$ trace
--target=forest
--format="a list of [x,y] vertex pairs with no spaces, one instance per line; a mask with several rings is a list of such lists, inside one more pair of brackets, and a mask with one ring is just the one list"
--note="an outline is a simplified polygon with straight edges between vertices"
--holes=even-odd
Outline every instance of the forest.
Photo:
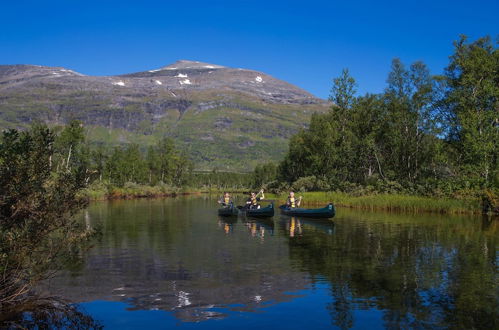
[[[471,42],[463,35],[454,45],[454,51],[443,74],[434,76],[426,65],[420,61],[407,65],[397,58],[392,61],[385,90],[378,94],[358,95],[356,81],[346,68],[333,82],[330,99],[332,106],[328,113],[312,115],[309,125],[290,139],[288,152],[280,163],[258,164],[252,173],[208,172],[195,171],[196,166],[183,151],[179,150],[172,138],[164,137],[151,147],[129,144],[115,146],[87,144],[86,127],[76,120],[66,126],[51,128],[54,135],[53,149],[55,166],[78,172],[85,177],[86,193],[90,199],[157,196],[181,192],[212,191],[228,190],[236,193],[263,188],[278,194],[291,190],[302,192],[326,191],[361,196],[391,194],[444,198],[481,200],[486,211],[497,206],[499,181],[498,158],[499,126],[499,53],[496,42],[487,36]],[[33,134],[41,130],[33,129]]]
[[499,133],[499,49],[489,36],[470,42],[464,36],[454,43],[454,53],[449,57],[450,62],[442,75],[432,75],[428,67],[422,62],[415,62],[408,66],[394,58],[387,79],[387,86],[383,93],[357,96],[355,80],[346,68],[334,81],[330,99],[334,104],[329,113],[313,115],[309,128],[303,130],[291,138],[288,153],[280,164],[266,164],[255,169],[255,175],[261,178],[260,183],[274,181],[270,186],[279,191],[290,189],[305,191],[340,191],[358,194],[387,193],[399,193],[437,197],[483,197],[496,206],[499,183],[498,157]]
[[[194,172],[195,164],[175,145],[175,141],[166,137],[146,150],[135,144],[110,147],[86,144],[85,127],[77,120],[64,127],[49,127],[43,124],[34,124],[30,130],[20,131],[14,129],[3,131],[0,137],[0,305],[0,311],[20,313],[14,306],[35,306],[41,313],[56,314],[72,322],[87,322],[72,306],[38,299],[32,288],[48,276],[51,270],[60,269],[69,262],[77,262],[89,241],[98,232],[75,219],[74,215],[87,206],[88,199],[155,196],[180,193],[228,190],[237,192],[262,188],[279,194],[291,189],[302,192],[336,192],[352,196],[401,195],[416,199],[424,195],[423,203],[441,199],[479,199],[484,211],[497,211],[499,196],[498,144],[499,140],[499,49],[489,36],[471,42],[462,36],[456,43],[449,64],[442,75],[432,75],[424,63],[416,62],[407,67],[398,59],[393,60],[385,91],[379,94],[356,95],[356,81],[346,68],[334,81],[331,93],[332,108],[328,113],[313,115],[309,126],[291,138],[287,155],[279,164],[259,164],[252,173]],[[0,316],[13,317],[2,312]]]

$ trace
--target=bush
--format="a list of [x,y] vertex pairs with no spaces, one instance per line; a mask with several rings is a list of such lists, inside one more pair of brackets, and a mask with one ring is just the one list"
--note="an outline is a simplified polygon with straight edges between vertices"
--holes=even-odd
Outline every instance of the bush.
[[490,212],[499,213],[499,190],[497,189],[491,190],[493,189],[485,189],[482,194],[482,210],[485,214],[486,213]]
[[297,180],[291,185],[291,189],[298,192],[303,192],[312,191],[316,189],[316,181],[317,181],[315,176],[310,176],[306,177],[302,177]]
[[67,164],[53,164],[54,159],[69,159],[69,156],[55,154],[53,146],[55,136],[52,131],[44,126],[34,126],[31,131],[21,133],[15,130],[5,131],[0,139],[0,209],[0,315],[5,310],[21,305],[33,299],[34,294],[33,289],[38,282],[46,278],[56,270],[62,268],[65,261],[77,256],[84,243],[92,236],[93,231],[74,219],[74,215],[86,205],[86,201],[78,196],[86,181],[84,167],[71,167]]

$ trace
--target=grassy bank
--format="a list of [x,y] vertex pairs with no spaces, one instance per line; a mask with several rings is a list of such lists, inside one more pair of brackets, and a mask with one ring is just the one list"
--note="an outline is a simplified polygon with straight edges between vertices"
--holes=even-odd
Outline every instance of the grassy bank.
[[130,183],[125,184],[123,187],[119,187],[102,183],[93,183],[81,192],[81,195],[92,201],[119,199],[150,198],[168,197],[186,194],[190,194],[201,193],[198,191],[178,188],[167,185],[161,185],[153,186]]
[[[302,206],[318,206],[331,202],[338,206],[363,209],[372,210],[383,210],[409,212],[414,213],[429,212],[455,214],[474,213],[481,213],[480,201],[476,199],[462,199],[434,198],[418,196],[394,194],[380,194],[360,196],[353,196],[346,193],[336,192],[306,192],[297,194],[299,196],[303,196],[303,202]],[[275,199],[283,203],[287,199],[287,194],[281,195],[265,194],[270,199]]]
[[171,197],[181,195],[186,195],[207,193],[212,194],[221,194],[225,191],[229,191],[233,194],[242,194],[247,192],[247,189],[241,189],[237,190],[231,189],[224,189],[212,186],[194,187],[185,187],[181,188],[163,184],[154,186],[131,183],[127,183],[122,187],[120,187],[104,183],[96,182],[81,191],[81,196],[82,196],[92,201],[98,201],[118,199],[150,198]]
[[[302,206],[307,207],[322,206],[330,201],[336,206],[372,210],[383,210],[416,213],[428,212],[454,214],[460,214],[481,213],[480,200],[471,198],[464,199],[436,198],[397,194],[377,194],[358,196],[340,192],[306,192],[296,194],[303,197]],[[169,197],[183,195],[208,193],[218,195],[225,190],[217,187],[204,187],[196,188],[190,187],[180,188],[167,185],[160,185],[152,186],[128,183],[122,187],[118,187],[101,183],[94,183],[82,191],[82,195],[92,201],[102,200],[123,199]],[[279,195],[266,193],[266,198],[275,200],[279,203],[284,203],[288,194]],[[246,193],[246,190],[237,191],[229,190],[232,194]]]

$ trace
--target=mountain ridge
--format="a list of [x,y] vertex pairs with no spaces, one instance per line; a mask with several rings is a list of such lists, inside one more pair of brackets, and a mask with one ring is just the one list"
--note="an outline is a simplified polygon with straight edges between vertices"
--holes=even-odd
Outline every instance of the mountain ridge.
[[261,72],[195,61],[180,60],[161,68],[112,76],[90,76],[62,67],[50,67],[34,65],[0,65],[0,128],[23,128],[35,121],[43,121],[50,125],[63,125],[74,119],[81,120],[87,126],[92,144],[113,145],[135,142],[146,147],[164,135],[175,138],[191,157],[199,169],[248,170],[260,161],[278,160],[287,149],[287,139],[301,128],[307,126],[312,113],[328,111],[330,104],[298,87]]

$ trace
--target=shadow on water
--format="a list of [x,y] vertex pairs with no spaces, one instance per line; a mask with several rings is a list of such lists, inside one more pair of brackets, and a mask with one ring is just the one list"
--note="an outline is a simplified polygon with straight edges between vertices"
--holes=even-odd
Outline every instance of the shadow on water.
[[[301,218],[276,215],[273,219],[256,219],[241,217],[218,218],[216,203],[211,198],[197,197],[158,200],[124,201],[93,204],[88,211],[90,221],[102,223],[103,237],[84,257],[84,265],[67,270],[45,286],[45,290],[91,306],[97,301],[125,302],[128,310],[154,311],[161,310],[184,322],[197,322],[217,319],[260,324],[264,320],[283,327],[296,328],[303,322],[320,326],[354,327],[437,328],[498,328],[498,266],[499,226],[497,221],[486,218],[378,213],[338,209],[335,220]],[[305,310],[299,321],[291,316]]]
[[18,306],[18,310],[12,310],[4,314],[0,315],[0,328],[5,329],[97,329],[104,327],[83,311],[77,306],[69,304],[65,301],[55,298],[44,298],[34,300],[22,306]]

